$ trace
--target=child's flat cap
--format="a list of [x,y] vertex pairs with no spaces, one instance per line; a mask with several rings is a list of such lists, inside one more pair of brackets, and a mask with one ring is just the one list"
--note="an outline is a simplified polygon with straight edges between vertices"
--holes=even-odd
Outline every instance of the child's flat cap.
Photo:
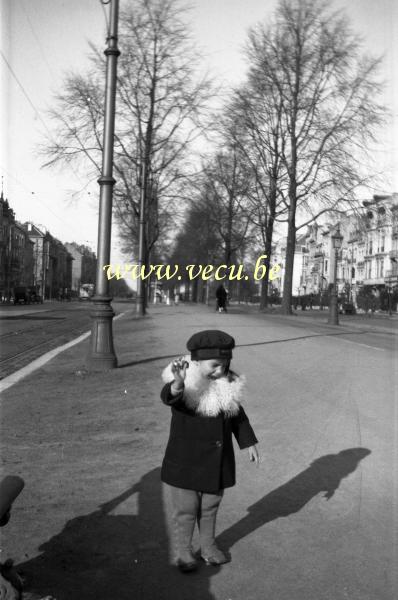
[[235,346],[235,341],[233,337],[223,331],[217,330],[206,330],[193,334],[187,343],[187,348],[191,353],[191,360],[205,360],[219,358],[232,358],[232,350]]

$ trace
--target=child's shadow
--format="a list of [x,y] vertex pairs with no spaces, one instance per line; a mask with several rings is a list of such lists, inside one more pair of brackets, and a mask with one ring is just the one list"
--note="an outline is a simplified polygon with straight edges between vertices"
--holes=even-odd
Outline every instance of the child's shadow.
[[333,496],[341,481],[356,469],[361,460],[370,454],[370,450],[363,448],[350,448],[335,454],[326,455],[313,461],[309,467],[281,486],[268,494],[248,508],[248,514],[239,521],[221,533],[218,537],[218,541],[221,547],[227,550],[237,542],[263,525],[280,517],[285,517],[300,510],[314,497],[321,492],[325,492],[324,497],[328,500]]
[[[140,481],[92,513],[76,517],[67,522],[62,530],[39,547],[40,554],[16,567],[26,575],[27,581],[25,597],[30,600],[50,594],[59,600],[129,600],[135,598],[142,600],[167,600],[171,597],[189,598],[193,600],[215,600],[210,590],[210,579],[220,569],[206,567],[203,562],[197,573],[181,574],[170,562],[168,533],[159,468],[155,468],[143,476]],[[134,494],[138,494],[138,514],[131,514],[131,510],[121,511],[118,507]]]

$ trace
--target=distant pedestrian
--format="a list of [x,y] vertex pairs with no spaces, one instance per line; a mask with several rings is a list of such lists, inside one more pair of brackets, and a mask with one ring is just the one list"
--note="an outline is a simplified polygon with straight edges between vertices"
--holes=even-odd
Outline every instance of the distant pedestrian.
[[207,564],[220,565],[230,560],[216,545],[215,538],[216,516],[225,488],[235,485],[235,463],[232,439],[233,433],[241,449],[247,448],[250,460],[259,465],[259,457],[256,446],[257,440],[242,405],[244,378],[230,370],[230,363],[235,342],[231,336],[219,330],[207,330],[195,334],[187,341],[187,347],[191,354],[174,361],[161,374],[166,383],[161,392],[162,401],[172,409],[170,434],[161,471],[161,480],[170,485],[174,511],[177,552],[177,565],[183,573],[195,570],[198,564],[192,552],[192,538],[196,521],[199,528],[201,557]]
[[216,288],[217,309],[220,312],[227,312],[227,307],[226,309],[227,303],[228,293],[223,284],[221,284]]

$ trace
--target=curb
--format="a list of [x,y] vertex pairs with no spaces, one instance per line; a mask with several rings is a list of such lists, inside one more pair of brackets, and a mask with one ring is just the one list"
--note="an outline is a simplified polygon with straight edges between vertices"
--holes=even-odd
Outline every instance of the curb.
[[[84,333],[63,345],[56,348],[46,353],[19,370],[4,378],[0,383],[0,392],[4,391],[24,378],[45,364],[64,351],[88,338],[91,334],[91,330]],[[114,317],[113,321],[115,321],[126,313],[123,312]]]

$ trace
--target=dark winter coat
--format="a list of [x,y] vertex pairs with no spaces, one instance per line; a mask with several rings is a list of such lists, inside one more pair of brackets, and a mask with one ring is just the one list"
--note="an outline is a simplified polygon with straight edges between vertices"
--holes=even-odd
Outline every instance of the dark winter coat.
[[238,414],[228,418],[223,414],[213,417],[202,416],[186,406],[183,400],[183,392],[173,397],[170,390],[171,383],[167,383],[162,389],[161,398],[164,403],[171,407],[172,415],[169,439],[161,469],[161,480],[173,486],[210,493],[215,493],[222,489],[235,485],[235,461],[232,437],[233,433],[241,450],[256,444],[257,440],[244,409],[240,407]]

